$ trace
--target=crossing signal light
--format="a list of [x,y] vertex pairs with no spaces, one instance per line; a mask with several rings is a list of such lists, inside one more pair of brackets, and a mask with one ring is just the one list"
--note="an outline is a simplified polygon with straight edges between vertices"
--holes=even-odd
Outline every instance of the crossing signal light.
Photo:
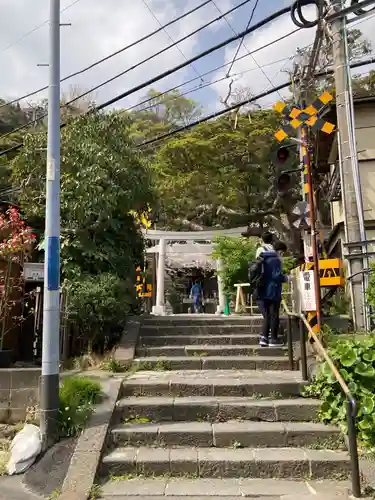
[[284,164],[287,162],[290,156],[290,151],[289,149],[285,147],[282,147],[278,149],[276,153],[276,158],[279,164],[283,165]]
[[289,190],[291,183],[290,173],[282,173],[278,176],[277,181],[277,188],[279,193],[285,193]]

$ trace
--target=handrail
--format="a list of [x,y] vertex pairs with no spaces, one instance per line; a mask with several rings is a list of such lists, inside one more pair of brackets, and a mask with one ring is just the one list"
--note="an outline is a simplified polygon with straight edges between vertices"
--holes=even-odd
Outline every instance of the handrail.
[[[355,498],[361,498],[360,474],[357,441],[355,423],[355,419],[358,413],[358,407],[357,402],[351,393],[349,388],[326,351],[318,337],[312,329],[307,320],[304,314],[290,311],[284,299],[282,299],[282,305],[288,317],[294,317],[300,321],[301,345],[301,367],[303,379],[308,381],[307,369],[306,342],[305,333],[302,324],[305,326],[309,334],[314,340],[317,347],[320,353],[327,363],[345,395],[347,400],[347,417],[348,431],[349,451],[351,460],[352,474],[352,493]],[[291,344],[291,332],[289,332],[288,339],[288,344]]]

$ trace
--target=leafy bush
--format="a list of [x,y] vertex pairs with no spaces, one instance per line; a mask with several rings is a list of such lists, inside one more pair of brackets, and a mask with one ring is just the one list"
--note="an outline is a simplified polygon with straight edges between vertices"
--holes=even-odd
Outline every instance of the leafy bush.
[[248,282],[248,262],[254,260],[256,252],[256,240],[242,237],[219,237],[214,242],[214,250],[212,254],[213,258],[222,260],[224,269],[221,273],[223,280],[225,291],[229,293],[234,292],[234,284],[239,283],[244,283]]
[[102,351],[106,348],[110,348],[118,339],[123,329],[127,315],[136,307],[134,286],[112,274],[105,273],[94,276],[84,276],[67,286],[67,307],[66,311],[69,321],[77,326],[80,332],[90,343],[93,349],[97,348]]
[[283,271],[285,274],[289,274],[297,265],[297,260],[295,257],[288,255],[286,255],[282,257],[282,265]]
[[[221,273],[224,283],[224,288],[227,293],[234,292],[234,284],[239,283],[248,283],[248,268],[249,262],[255,259],[257,244],[257,239],[240,237],[218,237],[214,242],[214,250],[212,254],[213,258],[222,260],[224,269]],[[288,273],[296,266],[296,259],[291,256],[285,256],[282,258],[283,266],[283,272]]]
[[[359,440],[364,447],[375,448],[375,336],[371,336],[342,340],[337,340],[328,352],[335,365],[358,403],[359,411],[356,422]],[[319,415],[323,422],[337,424],[346,431],[346,407],[345,402],[346,398],[339,384],[333,375],[327,363],[323,363],[313,383],[305,389],[304,394],[309,397],[319,397],[322,401]]]
[[99,402],[101,393],[101,387],[99,383],[83,377],[71,377],[64,380],[60,388],[60,404],[58,424],[59,433],[61,437],[70,437],[75,436],[82,431],[88,419],[91,415],[93,410],[92,405]]

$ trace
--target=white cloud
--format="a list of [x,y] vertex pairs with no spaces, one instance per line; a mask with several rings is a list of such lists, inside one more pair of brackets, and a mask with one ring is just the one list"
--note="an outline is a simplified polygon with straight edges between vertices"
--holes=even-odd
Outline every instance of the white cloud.
[[[160,27],[141,0],[136,0],[121,2],[117,0],[81,0],[61,14],[61,23],[72,23],[71,27],[61,27],[61,73],[62,77],[81,68],[134,41]],[[0,24],[0,59],[2,76],[0,80],[0,96],[8,99],[20,96],[30,91],[46,85],[48,81],[48,68],[36,66],[48,62],[48,23],[9,48],[10,44],[47,19],[49,15],[49,0],[3,0]],[[62,86],[62,92],[67,92],[72,85],[81,87],[86,90],[124,70],[171,43],[166,33],[160,33],[84,74],[67,81]],[[178,64],[184,60],[178,49],[174,48],[146,63],[97,91],[94,97],[97,102],[102,102]],[[146,0],[162,24],[200,4],[202,0]],[[218,15],[217,10],[210,4],[168,28],[168,32],[174,40],[187,34]],[[179,45],[185,56],[189,57],[198,52],[197,47],[199,36],[195,35]],[[175,85],[184,81],[185,69],[163,81],[163,87],[168,83]],[[131,104],[146,93],[147,89],[118,103],[119,107]],[[217,0],[220,7],[224,11],[230,8],[232,0]],[[66,0],[60,4],[63,10],[74,0]],[[46,98],[46,92],[32,99]]]
[[[62,23],[72,22],[72,27],[61,27],[61,77],[76,71],[160,27],[158,22],[154,19],[141,0],[80,0],[61,14]],[[0,33],[0,62],[1,66],[0,97],[11,99],[48,84],[48,68],[36,66],[48,62],[48,23],[17,42],[26,33],[47,20],[49,15],[49,0],[1,0]],[[68,92],[71,85],[87,90],[133,65],[171,43],[168,35],[161,33],[91,70],[62,84],[62,92]],[[286,80],[288,76],[283,71],[292,65],[287,61],[272,63],[294,55],[297,47],[312,43],[315,30],[303,30],[288,38],[258,52],[253,56],[275,86]],[[184,61],[184,57],[174,48],[137,68],[97,91],[94,95],[95,100],[100,103]],[[286,15],[245,38],[245,45],[251,51],[295,29],[290,17]],[[232,73],[247,72],[235,82],[237,86],[249,87],[254,94],[272,87],[250,56],[235,63]],[[162,24],[200,4],[204,0],[145,0],[152,9]],[[175,40],[194,30],[220,14],[211,3],[195,13],[168,28],[169,35]],[[202,51],[201,37],[195,35],[178,46],[188,58]],[[187,79],[187,68],[153,86],[164,89],[181,83]],[[205,30],[204,49],[210,46],[210,36],[221,27],[227,27],[222,39],[228,38],[232,33],[223,20]],[[358,26],[373,43],[375,48],[375,18],[370,18]],[[231,61],[238,43],[233,43],[220,53],[216,53],[214,61],[224,57],[224,62]],[[121,101],[117,105],[121,107],[132,105],[145,95],[146,89]],[[233,5],[238,4],[238,0],[215,0],[221,11],[225,12]],[[219,97],[227,94],[228,81],[212,86]],[[226,68],[212,75],[212,81],[225,76]],[[207,103],[207,108],[222,107],[218,98],[211,103]],[[200,60],[201,68],[207,63],[207,69],[212,68],[211,59]],[[67,8],[74,0],[61,0],[61,9]],[[266,103],[274,102],[279,96],[273,95],[261,102]],[[35,101],[46,96],[45,92],[29,99]],[[239,55],[246,55],[246,50],[243,46]],[[200,94],[190,96],[199,100]],[[235,19],[233,15],[228,17],[229,22]]]

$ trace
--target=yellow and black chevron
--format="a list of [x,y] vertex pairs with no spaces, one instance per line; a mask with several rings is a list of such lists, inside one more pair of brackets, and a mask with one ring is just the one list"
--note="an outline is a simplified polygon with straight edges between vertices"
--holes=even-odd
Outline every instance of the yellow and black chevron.
[[279,101],[274,105],[274,109],[278,112],[282,114],[289,123],[284,124],[275,134],[276,139],[281,142],[292,134],[303,124],[305,124],[311,128],[314,132],[320,130],[328,134],[331,134],[335,128],[335,125],[324,120],[318,116],[323,107],[330,102],[333,98],[331,94],[325,91],[323,94],[305,109],[299,109],[297,106],[292,108],[284,103]]

